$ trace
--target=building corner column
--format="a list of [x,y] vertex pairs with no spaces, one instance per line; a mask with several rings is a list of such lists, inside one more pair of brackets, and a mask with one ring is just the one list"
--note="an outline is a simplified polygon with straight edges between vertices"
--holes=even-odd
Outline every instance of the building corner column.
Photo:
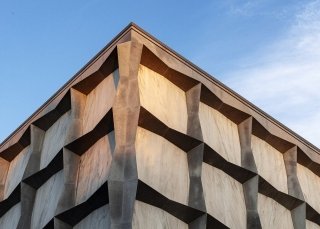
[[138,73],[142,50],[142,44],[130,41],[117,45],[119,68],[119,81],[114,105],[113,106],[114,128],[116,145],[110,170],[108,182],[109,201],[111,224],[111,228],[116,229],[127,229],[132,228],[132,222],[134,206],[136,196],[138,180],[136,158],[135,141],[140,109],[140,105],[138,81]]

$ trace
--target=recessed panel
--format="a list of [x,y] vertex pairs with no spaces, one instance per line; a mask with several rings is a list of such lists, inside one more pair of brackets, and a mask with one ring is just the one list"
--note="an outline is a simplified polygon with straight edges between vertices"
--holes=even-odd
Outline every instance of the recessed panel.
[[187,205],[189,188],[189,174],[188,169],[187,154],[179,148],[162,137],[142,128],[138,127],[136,138],[136,153],[138,173],[139,179],[170,199]]
[[41,154],[41,158],[40,169],[42,169],[46,167],[62,148],[65,145],[66,137],[68,133],[69,126],[71,123],[71,112],[69,111],[63,115],[46,131],[42,149]]
[[306,202],[312,207],[319,213],[320,213],[320,197],[319,199],[320,193],[319,195],[320,189],[320,177],[319,177],[307,168],[299,164],[297,164],[297,174],[301,188],[302,188],[303,194]]
[[107,180],[112,159],[112,150],[114,147],[113,132],[105,136],[96,142],[86,153],[81,156],[79,169],[77,191],[77,198],[76,202],[77,204],[81,203],[85,201]]
[[14,160],[10,162],[10,164],[6,180],[5,197],[5,198],[9,197],[12,192],[17,186],[21,181],[26,167],[31,154],[31,151],[28,149],[31,147],[27,147],[21,151],[14,159]]
[[186,98],[185,92],[161,75],[142,65],[140,65],[138,74],[139,86],[140,101],[141,105],[169,127],[186,134],[187,128],[187,121],[188,117],[187,113]]
[[203,103],[200,103],[199,110],[199,115],[201,127],[203,135],[204,142],[206,143],[213,149],[228,161],[237,165],[241,165],[241,152],[240,143],[237,125],[230,120],[222,114],[216,110],[210,107]]
[[252,149],[255,161],[259,175],[261,176],[273,186],[280,191],[284,193],[288,193],[287,182],[287,178],[285,166],[283,156],[283,154],[274,148],[269,144],[265,141],[253,135],[252,136]]
[[293,225],[290,211],[272,199],[261,194],[258,194],[258,211],[260,218],[261,224],[263,229],[271,229],[278,228],[293,229]]
[[54,216],[59,199],[64,187],[64,183],[63,170],[52,176],[52,177],[37,190],[35,201],[32,214],[31,224],[31,228],[41,228],[47,224]]
[[87,133],[93,129],[106,114],[112,106],[114,102],[116,91],[116,86],[119,77],[118,73],[118,69],[108,76],[93,90],[87,95],[86,103],[84,112],[83,123],[83,134]]
[[306,229],[319,229],[320,227],[320,226],[308,220],[306,220]]
[[19,222],[19,221],[21,214],[21,203],[19,203],[14,206],[5,214],[0,218],[0,228],[7,229],[16,229]]
[[103,229],[101,228],[106,229],[112,228],[110,226],[109,206],[109,205],[106,205],[97,209],[91,213],[77,224],[77,225],[72,228],[76,229]]
[[132,226],[133,229],[165,229],[163,228],[172,229],[187,229],[188,225],[182,221],[165,211],[161,209],[145,203],[139,201],[135,201],[133,217]]
[[214,217],[224,224],[231,228],[246,228],[246,207],[244,197],[242,184],[237,181],[225,173],[223,171],[205,163],[202,163],[202,181],[207,212]]

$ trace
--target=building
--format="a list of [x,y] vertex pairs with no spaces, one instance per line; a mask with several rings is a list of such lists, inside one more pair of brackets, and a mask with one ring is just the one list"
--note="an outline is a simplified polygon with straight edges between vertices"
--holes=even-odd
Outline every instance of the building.
[[130,24],[23,124],[0,145],[0,228],[18,228],[222,228],[320,228],[320,151],[315,147],[266,114],[249,102],[170,49],[134,24]]

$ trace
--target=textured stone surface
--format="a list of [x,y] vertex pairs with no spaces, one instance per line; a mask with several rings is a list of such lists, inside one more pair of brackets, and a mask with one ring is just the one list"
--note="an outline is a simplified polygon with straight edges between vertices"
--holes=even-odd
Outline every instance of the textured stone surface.
[[204,189],[204,193],[207,210],[208,213],[230,228],[246,228],[246,208],[243,191],[242,184],[230,177],[222,171],[204,163],[202,166],[202,180]]
[[106,205],[94,211],[85,218],[78,223],[75,227],[72,228],[76,229],[86,229],[90,228],[91,229],[109,229],[110,227],[110,222],[109,207],[110,206]]
[[30,147],[26,147],[26,148],[21,151],[21,152],[10,164],[6,180],[7,185],[6,183],[5,193],[4,197],[7,198],[22,180],[24,172],[30,157],[31,153]]
[[150,186],[170,199],[181,203],[187,205],[188,201],[189,179],[188,165],[187,158],[187,154],[176,146],[169,142],[164,138],[142,128],[138,128],[136,140],[137,162],[138,174],[138,178]]
[[62,171],[61,171],[49,179],[41,188],[37,190],[33,211],[31,222],[31,228],[41,228],[47,224],[54,216],[62,190],[63,184],[63,175]]
[[83,117],[83,133],[86,133],[92,130],[97,124],[111,108],[114,102],[119,75],[118,70],[117,70],[111,74],[104,79],[101,83],[86,96],[86,99]]
[[320,226],[312,222],[307,220],[306,223],[306,229],[319,229],[320,227]]
[[66,136],[67,138],[68,128],[71,120],[70,119],[70,112],[68,112],[58,119],[59,120],[55,123],[46,131],[43,143],[41,155],[40,169],[41,169],[45,168],[56,155],[62,148],[65,144]]
[[168,228],[187,229],[188,225],[182,221],[176,218],[165,211],[139,201],[136,201],[135,204],[134,208],[134,212],[132,226],[133,229],[147,229],[152,228],[157,229]]
[[21,215],[21,204],[16,204],[18,205],[13,206],[5,215],[0,218],[0,222],[1,228],[9,229],[13,229],[17,228],[18,223]]
[[283,155],[269,144],[268,143],[253,135],[252,138],[252,149],[255,160],[257,167],[258,173],[272,185],[281,192],[288,193],[287,178]]
[[170,127],[183,133],[187,133],[187,121],[188,117],[187,115],[186,96],[184,91],[183,91],[171,82],[164,77],[149,69],[141,65],[140,64],[138,77],[139,81],[139,90],[141,105],[149,111],[161,121],[165,123]]
[[108,177],[111,163],[112,159],[112,149],[114,148],[114,144],[113,137],[114,133],[113,132],[108,135],[102,138],[95,143],[85,154],[81,156],[79,167],[77,190],[76,203],[77,204],[81,203],[88,199],[102,184],[106,182]]
[[278,203],[272,199],[261,194],[259,194],[258,197],[258,210],[260,217],[262,228],[270,229],[279,228],[294,229],[291,217],[290,211],[282,206]]
[[311,206],[317,211],[320,212],[320,201],[319,194],[318,190],[320,190],[320,178],[304,166],[298,164],[297,169],[297,173],[299,181],[301,185],[302,191],[306,202]]
[[199,112],[200,121],[202,129],[204,142],[208,144],[214,150],[227,160],[237,165],[241,165],[241,151],[238,132],[237,125],[216,110],[208,106],[203,103],[200,103]]

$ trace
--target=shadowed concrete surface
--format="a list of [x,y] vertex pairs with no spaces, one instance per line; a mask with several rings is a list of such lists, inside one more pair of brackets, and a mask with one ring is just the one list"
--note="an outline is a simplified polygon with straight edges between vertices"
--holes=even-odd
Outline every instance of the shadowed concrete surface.
[[319,150],[212,77],[189,62],[134,24],[130,24],[7,139],[0,145],[0,228],[79,228],[106,228],[119,229],[142,228],[296,228],[320,228],[320,154]]

